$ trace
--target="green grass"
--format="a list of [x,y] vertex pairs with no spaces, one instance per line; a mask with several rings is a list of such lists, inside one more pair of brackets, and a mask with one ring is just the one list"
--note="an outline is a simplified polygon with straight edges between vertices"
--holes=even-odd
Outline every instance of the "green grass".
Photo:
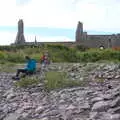
[[70,80],[67,78],[67,74],[64,72],[58,72],[50,71],[52,72],[47,72],[46,75],[46,79],[45,77],[46,83],[45,81],[45,86],[47,90],[51,90],[61,88],[71,87],[78,86],[84,86],[86,83],[82,81],[76,80]]
[[104,83],[105,80],[102,78],[96,78],[96,80],[95,81],[99,83]]
[[1,61],[0,66],[0,72],[3,72],[12,73],[16,71],[15,67],[17,66],[13,63],[8,62],[4,62],[2,63]]
[[32,85],[33,87],[33,85],[37,85],[39,83],[39,79],[35,77],[26,77],[19,80],[20,81],[15,82],[15,86],[20,87],[24,87],[24,88],[28,87]]

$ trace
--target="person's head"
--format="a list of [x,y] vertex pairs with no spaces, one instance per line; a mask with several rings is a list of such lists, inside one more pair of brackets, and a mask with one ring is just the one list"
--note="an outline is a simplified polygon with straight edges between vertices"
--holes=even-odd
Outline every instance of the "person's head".
[[29,56],[25,56],[25,58],[26,60],[30,60],[30,57]]

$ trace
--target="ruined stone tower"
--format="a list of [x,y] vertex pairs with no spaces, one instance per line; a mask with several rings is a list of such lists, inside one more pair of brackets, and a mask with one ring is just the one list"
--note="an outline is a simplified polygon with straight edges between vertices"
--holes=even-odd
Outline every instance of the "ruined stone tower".
[[18,30],[15,42],[15,44],[24,44],[25,43],[24,30],[24,24],[22,19],[21,18],[18,22]]
[[76,42],[81,42],[79,41],[83,39],[83,23],[82,23],[79,21],[77,25],[76,34]]

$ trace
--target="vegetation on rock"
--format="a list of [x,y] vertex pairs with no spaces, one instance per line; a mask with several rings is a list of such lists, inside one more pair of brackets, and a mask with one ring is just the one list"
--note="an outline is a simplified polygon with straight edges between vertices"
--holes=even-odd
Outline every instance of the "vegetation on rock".
[[39,83],[39,79],[34,77],[26,77],[19,80],[20,81],[15,82],[15,85],[18,87],[27,87],[31,86],[36,85]]
[[45,83],[45,87],[49,90],[60,88],[70,87],[79,86],[84,86],[85,84],[85,80],[84,82],[79,80],[71,80],[67,78],[67,74],[65,72],[61,72],[49,71],[51,72],[47,72],[46,75],[45,81],[46,79]]

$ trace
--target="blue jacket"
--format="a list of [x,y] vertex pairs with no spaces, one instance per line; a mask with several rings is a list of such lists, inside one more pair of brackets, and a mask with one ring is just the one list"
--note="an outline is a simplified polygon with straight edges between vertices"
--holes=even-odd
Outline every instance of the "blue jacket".
[[27,63],[27,65],[25,69],[26,69],[31,72],[34,72],[36,69],[36,60],[32,59],[30,59]]

